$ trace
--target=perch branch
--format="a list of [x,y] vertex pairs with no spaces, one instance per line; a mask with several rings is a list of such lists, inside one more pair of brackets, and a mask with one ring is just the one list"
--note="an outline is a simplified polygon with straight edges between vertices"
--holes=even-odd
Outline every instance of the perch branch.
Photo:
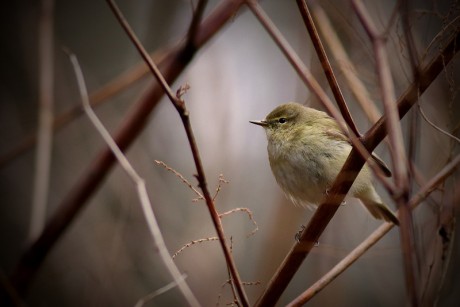
[[[349,156],[333,186],[324,204],[319,206],[307,227],[302,234],[299,242],[294,245],[270,281],[267,287],[257,302],[255,306],[271,306],[276,303],[296,272],[315,244],[337,210],[356,176],[359,169],[364,165],[364,161],[358,153],[356,149],[353,149]],[[457,52],[457,48],[460,44],[460,28],[451,39],[433,60],[427,65],[420,70],[420,82],[411,84],[398,100],[398,109],[400,119],[404,116],[418,99],[452,59]],[[384,115],[363,137],[363,142],[368,150],[374,149],[383,139],[387,135],[386,126],[386,118]]]
[[[333,268],[320,279],[295,299],[286,306],[301,306],[307,302],[329,284],[349,267],[365,253],[370,248],[375,244],[387,233],[395,226],[391,223],[384,223],[367,238],[345,257]],[[455,171],[460,163],[460,155],[447,165],[435,176],[420,189],[411,199],[408,204],[411,210],[415,209],[420,203],[428,197],[431,192]]]

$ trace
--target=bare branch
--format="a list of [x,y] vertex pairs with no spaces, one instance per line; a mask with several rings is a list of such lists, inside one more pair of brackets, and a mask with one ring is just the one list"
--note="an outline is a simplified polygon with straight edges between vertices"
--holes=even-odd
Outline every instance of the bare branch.
[[[57,207],[56,212],[52,215],[39,238],[30,246],[26,250],[19,261],[11,276],[11,283],[17,290],[22,295],[28,288],[37,271],[50,250],[77,215],[84,207],[87,201],[96,190],[114,164],[115,158],[110,148],[103,148],[89,166],[79,178],[71,190]],[[126,116],[115,134],[114,139],[121,150],[126,150],[142,130],[150,114],[164,93],[158,84],[154,84],[146,94],[138,101],[133,106]],[[200,48],[232,17],[242,4],[242,1],[226,1],[220,4],[200,25],[196,41],[196,48]],[[173,82],[190,62],[196,50],[191,48],[184,49],[183,44],[179,44],[166,55],[160,66],[165,77],[169,82]]]
[[188,285],[183,279],[181,274],[169,255],[168,251],[155,216],[152,207],[147,191],[144,179],[139,176],[104,126],[92,109],[90,105],[85,83],[84,78],[77,59],[73,53],[68,53],[74,68],[82,100],[83,107],[87,115],[97,130],[101,135],[114,154],[120,165],[135,184],[143,212],[151,235],[157,251],[158,251],[163,262],[173,279],[173,283],[178,286],[190,306],[201,306],[195,297]]
[[335,99],[340,109],[341,113],[348,125],[357,137],[360,137],[361,135],[353,119],[341,90],[330,63],[318,33],[314,22],[309,9],[305,0],[297,0],[297,4],[302,15],[304,22],[309,33],[319,59],[324,71]]
[[[178,285],[175,280],[166,285],[141,298],[136,304],[134,307],[141,307],[145,305],[148,302],[152,300],[156,297],[178,286]],[[182,282],[186,279],[186,275],[183,274],[178,282]]]
[[371,98],[369,92],[363,83],[358,77],[358,72],[348,55],[340,39],[337,34],[337,30],[334,30],[329,19],[322,8],[317,3],[312,5],[312,11],[315,18],[318,22],[317,23],[319,29],[322,33],[324,40],[329,47],[330,51],[334,57],[337,64],[346,81],[351,92],[370,121],[373,125],[381,116],[380,112]]
[[[92,107],[100,106],[110,98],[119,93],[143,78],[148,73],[148,69],[145,64],[141,62],[117,76],[99,88],[90,93],[89,96],[90,102]],[[36,143],[37,139],[35,133],[26,136],[5,153],[0,156],[0,168],[1,168],[17,157],[31,149]],[[77,103],[73,107],[54,116],[52,124],[52,130],[54,134],[59,131],[81,115],[83,114],[83,110],[81,103]],[[177,51],[177,47],[173,48],[167,48],[164,50],[161,49],[150,54],[154,61],[161,64],[165,61],[167,55]]]
[[[372,20],[365,7],[360,0],[353,0],[353,6],[362,24],[373,44],[380,91],[387,119],[386,124],[391,147],[390,152],[392,158],[394,178],[397,189],[396,195],[393,195],[400,210],[399,218],[400,224],[401,243],[403,254],[407,290],[413,306],[419,306],[418,284],[420,273],[419,260],[417,255],[413,230],[413,221],[411,212],[406,205],[409,197],[409,181],[407,165],[407,158],[405,152],[401,126],[399,122],[398,110],[397,109],[393,82],[390,69],[390,65],[386,51],[385,38],[378,34],[377,29]],[[418,82],[417,78],[414,82]]]
[[255,228],[246,236],[249,237],[255,234],[259,229],[257,224],[253,217],[253,214],[251,210],[247,208],[235,208],[229,211],[219,214],[220,219],[221,218],[231,214],[235,212],[246,212],[249,218],[252,222]]
[[[304,304],[317,294],[329,284],[349,267],[357,260],[371,247],[376,243],[395,226],[389,222],[382,225],[337,264],[337,265],[324,275],[320,279],[295,299],[287,305],[290,306],[300,306]],[[448,178],[458,167],[460,163],[460,155],[447,165],[435,176],[420,189],[411,199],[408,204],[411,210],[415,209],[426,197]]]
[[192,19],[188,32],[186,45],[190,44],[194,45],[199,25],[202,19],[208,0],[199,0],[197,7],[194,10]]
[[436,125],[427,117],[420,104],[418,102],[417,106],[420,113],[425,121],[436,130],[450,138],[460,144],[460,139]]
[[184,245],[172,255],[172,259],[174,259],[181,253],[186,249],[194,245],[206,242],[214,241],[218,241],[220,239],[217,237],[208,237],[210,238],[206,238],[195,240],[194,240]]
[[31,218],[29,233],[29,239],[31,242],[36,239],[43,229],[46,221],[46,213],[48,200],[53,137],[52,126],[54,114],[53,108],[54,102],[54,37],[53,33],[54,13],[54,0],[42,0],[39,25],[39,112],[37,138],[37,150],[36,155]]
[[[343,200],[357,174],[356,170],[361,168],[365,162],[355,148],[353,148],[338,177],[330,190],[327,198],[321,206],[316,210],[314,215],[310,220],[307,227],[300,237],[300,241],[294,245],[270,281],[267,287],[262,295],[256,303],[256,306],[270,306],[277,302],[279,298],[304,260],[307,256],[333,216]],[[456,34],[431,62],[425,66],[420,70],[421,82],[411,84],[399,99],[398,103],[399,117],[402,118],[409,110],[417,100],[451,60],[457,52],[457,47],[460,43],[460,28]],[[363,136],[363,143],[367,150],[373,150],[383,139],[387,135],[386,126],[386,117],[384,116]]]
[[167,82],[140,42],[121,12],[116,5],[113,0],[107,0],[108,4],[140,54],[145,61],[170,100],[180,115],[190,145],[197,171],[197,177],[199,185],[203,192],[203,196],[205,199],[214,225],[216,229],[223,252],[228,266],[230,270],[240,299],[243,306],[249,306],[249,302],[241,282],[241,280],[230,250],[227,245],[223,228],[212,198],[207,187],[206,178],[192,128],[190,122],[189,113],[183,100],[177,96],[174,95]]
[[201,193],[179,172],[172,168],[162,161],[156,160],[154,160],[156,164],[157,164],[163,167],[167,170],[171,172],[175,175],[192,190],[198,197],[198,199],[203,199],[203,197]]

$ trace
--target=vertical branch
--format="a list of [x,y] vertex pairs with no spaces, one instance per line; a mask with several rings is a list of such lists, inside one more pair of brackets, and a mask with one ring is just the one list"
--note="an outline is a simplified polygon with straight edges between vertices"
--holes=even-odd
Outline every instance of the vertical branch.
[[353,0],[353,6],[362,24],[373,44],[380,90],[386,115],[388,119],[386,123],[388,133],[391,146],[390,152],[392,159],[395,184],[398,190],[394,197],[400,210],[399,216],[401,224],[400,230],[405,272],[406,284],[408,293],[413,306],[419,306],[418,282],[420,273],[419,270],[419,263],[416,251],[413,230],[413,222],[411,212],[407,206],[409,194],[409,182],[407,166],[407,160],[397,108],[394,102],[395,98],[394,88],[385,43],[386,38],[379,35],[378,31],[366,9],[360,0]]
[[227,245],[225,235],[221,221],[213,200],[208,188],[204,171],[198,148],[190,121],[190,117],[184,101],[180,97],[181,94],[180,89],[175,96],[159,70],[153,62],[124,17],[119,9],[116,5],[113,0],[106,0],[118,20],[142,57],[145,60],[153,74],[162,87],[168,97],[179,114],[183,124],[190,146],[197,171],[197,178],[199,185],[203,192],[204,197],[220,242],[226,261],[230,271],[242,305],[249,306],[249,302],[245,292],[235,263],[230,250]]
[[54,0],[41,0],[41,6],[39,24],[39,97],[39,112],[37,140],[37,150],[32,205],[31,220],[29,232],[29,240],[32,241],[39,235],[45,225],[49,188],[52,147],[53,125],[53,116],[54,84],[53,80],[54,76],[54,66],[53,59],[54,55],[53,22]]

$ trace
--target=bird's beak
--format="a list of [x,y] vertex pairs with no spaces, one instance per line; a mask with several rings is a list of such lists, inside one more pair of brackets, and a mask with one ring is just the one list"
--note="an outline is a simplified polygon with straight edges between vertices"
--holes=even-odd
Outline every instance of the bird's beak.
[[263,127],[267,127],[268,125],[267,121],[263,120],[261,121],[249,121],[250,123],[258,125]]

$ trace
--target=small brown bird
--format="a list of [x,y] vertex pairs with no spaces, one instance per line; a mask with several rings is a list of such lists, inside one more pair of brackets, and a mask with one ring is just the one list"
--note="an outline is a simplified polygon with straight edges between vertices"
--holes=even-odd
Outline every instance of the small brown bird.
[[[296,103],[288,103],[279,106],[267,115],[266,119],[261,121],[251,121],[251,123],[262,126],[265,130],[268,141],[268,155],[271,168],[277,182],[285,193],[294,203],[302,206],[319,205],[344,164],[352,148],[348,138],[341,130],[336,121],[325,113]],[[349,194],[361,200],[363,204],[373,217],[399,225],[398,219],[388,207],[384,204],[372,185],[372,176],[366,163],[350,189]],[[373,154],[372,158],[382,169],[387,176],[391,176],[391,173],[380,158]]]

